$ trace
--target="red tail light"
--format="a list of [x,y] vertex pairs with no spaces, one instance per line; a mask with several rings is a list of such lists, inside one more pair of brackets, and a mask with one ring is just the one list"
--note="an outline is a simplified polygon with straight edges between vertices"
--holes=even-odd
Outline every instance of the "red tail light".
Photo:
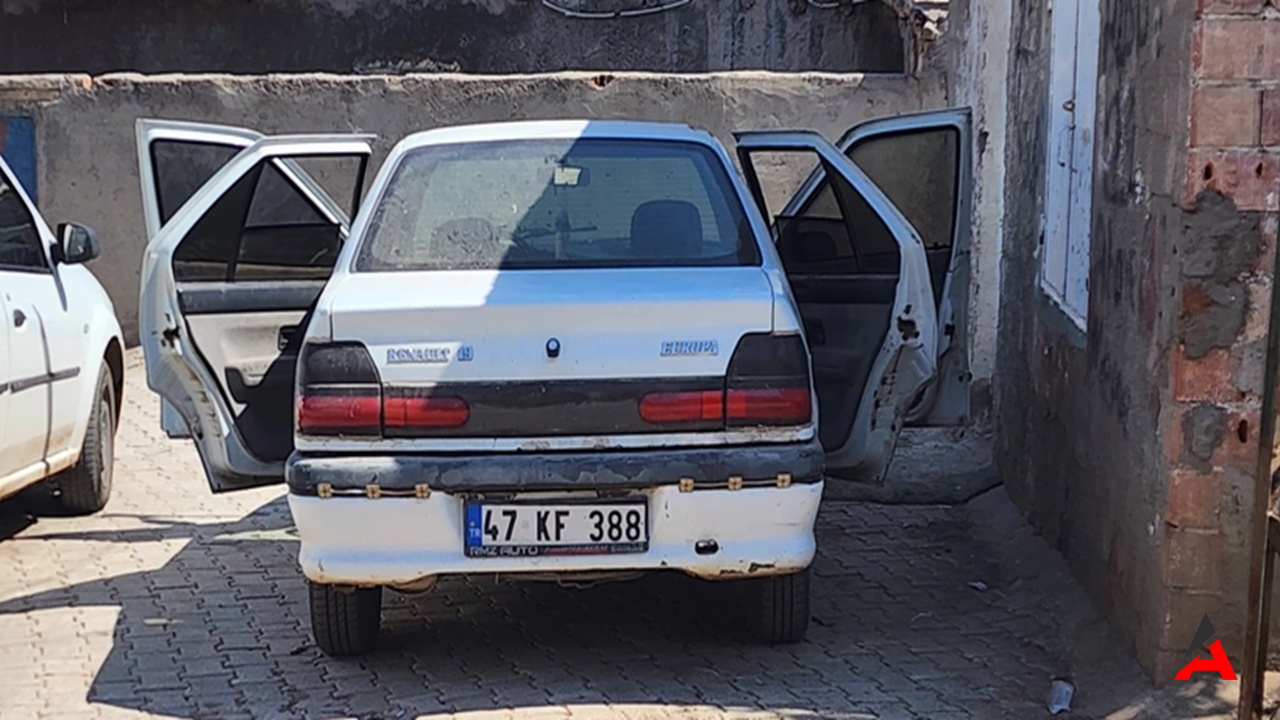
[[651,423],[670,423],[716,421],[721,420],[724,415],[723,392],[718,390],[712,391],[700,391],[653,393],[644,396],[640,401],[639,412],[642,419]]
[[812,415],[812,401],[808,352],[800,335],[749,334],[741,338],[730,361],[726,379],[726,420],[729,427],[768,425],[773,426],[806,425],[810,423]]
[[727,394],[727,416],[731,424],[748,424],[752,421],[769,421],[773,424],[791,420],[797,424],[803,424],[808,422],[811,416],[811,394],[808,386],[801,388],[743,389],[729,390]]
[[462,398],[441,397],[389,397],[385,399],[384,412],[384,421],[387,429],[440,428],[450,428],[464,426],[471,415],[468,404]]
[[381,426],[381,398],[376,392],[370,395],[338,395],[310,394],[299,397],[297,418],[299,431],[305,434],[320,435],[363,435],[378,434]]
[[363,345],[358,343],[334,343],[304,346],[300,363],[296,408],[298,432],[308,435],[378,437],[382,431],[382,395],[379,377],[371,356]]

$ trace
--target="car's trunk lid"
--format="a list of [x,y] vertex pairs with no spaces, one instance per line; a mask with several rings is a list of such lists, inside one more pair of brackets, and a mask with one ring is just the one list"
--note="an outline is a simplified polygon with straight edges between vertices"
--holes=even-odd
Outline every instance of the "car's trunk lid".
[[[482,271],[447,271],[353,274],[331,289],[330,318],[334,341],[360,341],[370,350],[387,396],[462,398],[469,406],[470,418],[459,427],[432,427],[431,437],[529,437],[656,433],[673,428],[643,419],[638,404],[647,394],[719,392],[735,346],[744,334],[771,331],[773,298],[766,276],[756,267],[709,268]],[[681,431],[723,430],[722,419],[681,423]]]

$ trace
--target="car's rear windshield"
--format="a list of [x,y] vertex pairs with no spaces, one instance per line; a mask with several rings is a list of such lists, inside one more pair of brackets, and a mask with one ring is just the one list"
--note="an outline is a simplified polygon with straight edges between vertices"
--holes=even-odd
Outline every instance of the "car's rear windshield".
[[573,139],[488,142],[428,146],[404,154],[379,200],[357,255],[355,270],[368,272],[477,269],[550,269],[596,267],[734,266],[759,264],[760,256],[744,211],[723,163],[708,146],[692,142],[615,139]]

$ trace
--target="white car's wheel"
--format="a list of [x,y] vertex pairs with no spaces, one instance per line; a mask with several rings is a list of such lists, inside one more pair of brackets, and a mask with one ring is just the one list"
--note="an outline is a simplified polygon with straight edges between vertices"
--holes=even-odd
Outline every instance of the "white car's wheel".
[[798,573],[741,581],[751,589],[744,594],[746,628],[752,637],[759,642],[771,644],[787,644],[798,643],[804,639],[810,620],[810,569],[806,569]]
[[55,477],[60,492],[59,501],[65,512],[80,515],[92,514],[104,508],[110,496],[112,481],[116,416],[115,412],[116,402],[111,372],[105,364],[99,372],[93,404],[79,460],[76,465]]
[[313,636],[317,644],[326,655],[337,657],[359,655],[372,651],[376,646],[380,631],[382,588],[343,588],[307,581],[310,598],[310,614]]

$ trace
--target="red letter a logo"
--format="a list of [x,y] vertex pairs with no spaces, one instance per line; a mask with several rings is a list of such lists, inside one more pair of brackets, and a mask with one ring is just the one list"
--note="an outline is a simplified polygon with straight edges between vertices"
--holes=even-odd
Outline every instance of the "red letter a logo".
[[1213,659],[1202,659],[1199,655],[1178,672],[1175,679],[1179,681],[1189,680],[1193,672],[1217,672],[1225,680],[1238,680],[1219,640],[1215,640],[1209,649]]

